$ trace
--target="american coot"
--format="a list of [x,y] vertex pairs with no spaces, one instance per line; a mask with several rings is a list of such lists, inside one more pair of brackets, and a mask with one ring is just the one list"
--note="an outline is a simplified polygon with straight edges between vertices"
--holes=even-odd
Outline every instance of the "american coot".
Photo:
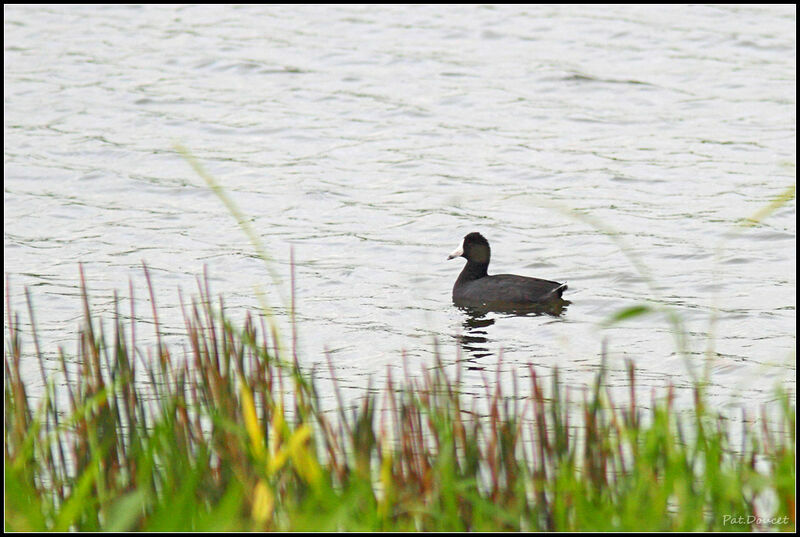
[[453,288],[452,297],[456,307],[476,308],[500,311],[537,309],[560,302],[563,291],[567,289],[567,284],[540,279],[508,274],[488,275],[487,271],[490,260],[490,247],[488,242],[480,233],[474,232],[465,236],[460,247],[447,258],[464,257],[467,261]]

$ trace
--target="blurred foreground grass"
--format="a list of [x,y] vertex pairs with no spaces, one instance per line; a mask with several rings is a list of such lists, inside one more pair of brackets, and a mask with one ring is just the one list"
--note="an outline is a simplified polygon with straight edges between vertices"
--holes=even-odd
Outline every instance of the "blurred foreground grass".
[[[183,310],[186,329],[183,355],[177,356],[162,343],[156,307],[152,310],[157,342],[154,349],[135,345],[133,306],[128,317],[116,310],[110,331],[90,310],[86,283],[81,272],[84,311],[76,357],[58,350],[62,376],[48,375],[36,333],[32,300],[27,294],[33,352],[24,351],[19,313],[12,311],[7,288],[4,395],[5,531],[638,531],[795,530],[795,402],[793,394],[777,391],[777,408],[754,409],[734,429],[732,417],[708,408],[702,379],[694,378],[694,408],[676,409],[671,385],[653,397],[649,410],[638,406],[634,365],[628,364],[630,396],[626,402],[613,401],[605,382],[604,354],[593,386],[576,402],[555,371],[548,387],[532,367],[513,376],[512,393],[505,393],[499,379],[481,399],[464,396],[459,361],[447,368],[437,351],[436,364],[419,379],[388,377],[382,392],[366,388],[356,407],[344,403],[330,368],[337,406],[333,413],[323,409],[316,372],[301,369],[295,347],[294,297],[279,296],[292,317],[292,349],[285,350],[262,290],[256,289],[264,314],[237,326],[225,315],[222,297],[215,306],[206,279],[198,282],[199,295]],[[244,213],[184,147],[175,148],[226,206],[252,243],[280,292],[280,279]],[[657,304],[636,304],[608,319],[611,324],[656,310],[664,312],[682,349],[683,327],[678,313]],[[37,357],[44,389],[41,396],[30,398],[20,364]],[[742,225],[753,226],[795,198],[793,185]],[[620,236],[585,216],[589,223],[618,241]],[[649,280],[647,268],[633,256],[631,262]],[[154,291],[146,272],[153,306]]]
[[[575,402],[555,373],[548,385],[532,367],[518,374],[508,395],[497,382],[480,402],[463,395],[460,366],[444,367],[442,357],[418,379],[388,379],[381,393],[367,388],[356,406],[347,407],[338,396],[338,412],[323,411],[315,372],[301,369],[292,350],[281,351],[274,328],[263,318],[249,317],[237,327],[225,315],[221,297],[215,304],[204,281],[199,281],[199,296],[185,307],[185,352],[179,357],[159,341],[153,349],[134,348],[131,315],[115,314],[111,330],[90,312],[83,280],[84,311],[77,356],[60,355],[62,376],[47,376],[35,331],[29,335],[34,352],[24,350],[19,316],[9,305],[4,356],[5,484],[5,530],[10,531],[225,531],[246,530],[331,531],[564,531],[795,530],[795,406],[792,394],[780,393],[778,411],[769,416],[756,410],[735,432],[726,415],[709,409],[698,387],[692,411],[674,409],[672,387],[654,396],[649,410],[636,406],[636,371],[629,365],[630,399],[612,402],[601,367],[593,386]],[[38,356],[45,389],[33,407],[19,365]],[[28,296],[31,325],[35,308]]]

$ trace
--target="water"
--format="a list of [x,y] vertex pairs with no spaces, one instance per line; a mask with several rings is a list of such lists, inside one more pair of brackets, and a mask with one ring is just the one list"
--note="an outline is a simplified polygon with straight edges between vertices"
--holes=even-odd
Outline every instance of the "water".
[[[255,288],[263,288],[288,336],[288,320],[281,296],[289,296],[290,248],[294,250],[300,355],[305,365],[323,364],[329,351],[341,384],[354,393],[408,361],[411,372],[432,364],[435,340],[449,363],[461,352],[469,366],[467,379],[480,394],[502,355],[502,371],[525,376],[528,362],[543,370],[557,364],[566,383],[580,386],[598,369],[602,340],[607,339],[612,383],[625,385],[624,360],[634,361],[645,396],[669,382],[688,386],[687,360],[678,353],[670,325],[655,314],[603,329],[603,321],[621,309],[650,299],[677,309],[690,333],[688,361],[701,368],[714,312],[718,310],[710,391],[719,404],[748,404],[772,399],[776,383],[795,387],[796,303],[796,207],[794,199],[752,230],[736,226],[796,181],[796,6],[502,6],[192,6],[4,6],[4,271],[11,284],[10,303],[22,312],[24,286],[31,287],[47,362],[57,377],[55,346],[73,348],[80,313],[78,263],[84,263],[95,311],[109,318],[115,289],[125,296],[132,278],[139,314],[150,314],[141,265],[145,259],[153,274],[162,324],[176,339],[183,329],[177,289],[190,296],[204,265],[235,318],[258,307]],[[559,316],[490,315],[474,319],[452,306],[449,294],[464,260],[445,261],[465,233],[480,230],[493,245],[492,273],[509,272],[568,282],[570,306]],[[175,142],[187,147],[239,205],[265,244],[282,283],[276,285],[230,213],[174,149]],[[26,364],[27,377],[42,390],[35,359]],[[148,324],[138,334],[146,342]]]

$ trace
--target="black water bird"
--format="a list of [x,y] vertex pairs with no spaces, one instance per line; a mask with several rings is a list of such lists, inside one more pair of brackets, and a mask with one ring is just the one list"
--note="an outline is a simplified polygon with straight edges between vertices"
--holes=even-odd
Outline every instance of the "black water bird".
[[535,278],[509,274],[488,275],[487,271],[490,260],[490,247],[488,241],[480,233],[472,232],[465,236],[460,246],[448,258],[464,257],[467,261],[453,288],[452,297],[455,305],[464,308],[498,311],[516,311],[535,310],[543,308],[558,307],[564,304],[562,294],[567,288],[567,284]]

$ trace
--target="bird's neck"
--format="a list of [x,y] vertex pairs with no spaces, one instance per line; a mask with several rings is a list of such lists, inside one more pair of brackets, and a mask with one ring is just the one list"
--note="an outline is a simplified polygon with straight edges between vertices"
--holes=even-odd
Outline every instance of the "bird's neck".
[[488,263],[480,263],[472,261],[468,261],[461,273],[457,281],[462,282],[475,280],[487,276],[488,267]]

